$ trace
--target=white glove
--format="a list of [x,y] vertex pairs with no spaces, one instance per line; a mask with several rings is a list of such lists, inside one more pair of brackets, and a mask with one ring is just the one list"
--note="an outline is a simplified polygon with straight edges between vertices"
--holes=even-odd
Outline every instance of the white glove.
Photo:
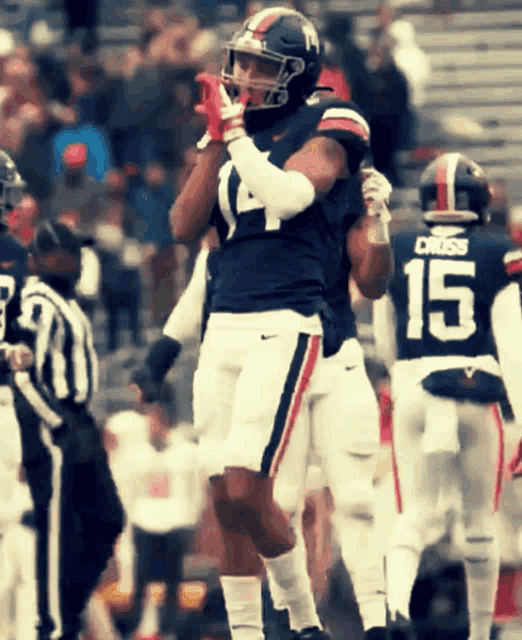
[[362,184],[362,194],[364,203],[366,210],[366,214],[372,218],[372,223],[368,230],[368,239],[371,244],[382,245],[389,243],[389,238],[388,225],[392,219],[391,215],[388,208],[389,199],[392,192],[392,186],[385,176],[373,168],[361,170]]
[[220,113],[223,124],[223,142],[228,143],[235,139],[246,135],[244,123],[244,112],[248,97],[245,91],[240,95],[237,102],[233,103],[230,98],[223,84],[220,84],[220,93],[222,105]]
[[362,185],[362,193],[365,204],[368,204],[372,202],[379,202],[384,203],[387,205],[393,189],[391,184],[385,176],[373,168],[361,169]]

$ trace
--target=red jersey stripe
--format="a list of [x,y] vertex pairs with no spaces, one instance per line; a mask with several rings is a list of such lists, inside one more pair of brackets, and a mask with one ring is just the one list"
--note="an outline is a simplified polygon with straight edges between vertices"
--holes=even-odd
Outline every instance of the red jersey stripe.
[[319,122],[316,130],[339,130],[348,131],[357,135],[367,142],[369,139],[368,133],[362,125],[348,118],[328,118]]

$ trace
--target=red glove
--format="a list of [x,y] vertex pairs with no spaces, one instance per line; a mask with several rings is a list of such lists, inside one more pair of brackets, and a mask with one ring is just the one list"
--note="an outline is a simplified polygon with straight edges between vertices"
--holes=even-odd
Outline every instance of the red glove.
[[196,112],[207,116],[207,130],[203,140],[207,142],[212,141],[223,141],[227,143],[237,138],[245,135],[243,115],[248,96],[247,92],[242,92],[237,102],[232,102],[219,78],[206,73],[200,73],[195,79],[202,84],[203,93],[202,102],[196,106]]
[[522,438],[521,438],[515,451],[508,463],[507,467],[510,474],[513,479],[522,477]]
[[195,108],[196,112],[207,117],[207,130],[205,136],[212,141],[223,141],[223,122],[221,116],[221,98],[219,89],[221,82],[219,78],[207,73],[199,73],[196,77],[196,81],[200,83],[202,87],[202,101]]

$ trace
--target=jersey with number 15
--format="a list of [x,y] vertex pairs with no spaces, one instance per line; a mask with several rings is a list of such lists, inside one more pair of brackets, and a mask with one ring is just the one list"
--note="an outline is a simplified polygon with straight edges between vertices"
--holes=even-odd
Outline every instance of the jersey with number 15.
[[522,251],[511,247],[508,242],[499,242],[478,229],[450,229],[439,226],[415,234],[399,235],[393,239],[395,274],[389,289],[396,316],[397,358],[401,360],[433,356],[456,355],[468,356],[495,355],[496,351],[491,326],[491,308],[498,293],[522,274]]

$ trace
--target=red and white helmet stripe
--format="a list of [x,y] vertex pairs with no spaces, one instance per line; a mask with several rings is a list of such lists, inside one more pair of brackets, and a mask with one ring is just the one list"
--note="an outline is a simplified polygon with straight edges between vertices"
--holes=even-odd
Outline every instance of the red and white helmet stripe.
[[455,179],[458,163],[462,156],[459,152],[445,154],[436,162],[435,175],[436,197],[436,209],[424,212],[424,218],[426,221],[435,222],[439,221],[444,222],[467,222],[478,219],[478,215],[474,212],[465,210],[457,210],[456,205]]

